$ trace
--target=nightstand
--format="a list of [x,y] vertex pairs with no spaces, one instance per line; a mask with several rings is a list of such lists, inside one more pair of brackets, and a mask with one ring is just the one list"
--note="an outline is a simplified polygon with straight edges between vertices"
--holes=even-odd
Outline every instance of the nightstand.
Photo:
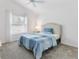
[[33,31],[33,33],[40,33],[40,31]]

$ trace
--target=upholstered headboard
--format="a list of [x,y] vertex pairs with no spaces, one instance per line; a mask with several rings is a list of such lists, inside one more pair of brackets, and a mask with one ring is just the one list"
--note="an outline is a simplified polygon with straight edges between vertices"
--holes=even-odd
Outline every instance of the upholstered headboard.
[[54,29],[54,33],[57,34],[61,35],[61,25],[60,24],[52,23],[49,23],[42,25],[42,29],[47,28],[45,27],[49,28],[49,27]]

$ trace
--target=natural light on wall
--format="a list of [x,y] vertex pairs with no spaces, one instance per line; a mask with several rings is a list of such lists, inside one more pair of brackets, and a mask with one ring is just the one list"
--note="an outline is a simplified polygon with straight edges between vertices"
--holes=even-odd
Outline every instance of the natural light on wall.
[[41,31],[42,21],[41,20],[37,20],[37,25],[36,23],[35,30],[37,31]]

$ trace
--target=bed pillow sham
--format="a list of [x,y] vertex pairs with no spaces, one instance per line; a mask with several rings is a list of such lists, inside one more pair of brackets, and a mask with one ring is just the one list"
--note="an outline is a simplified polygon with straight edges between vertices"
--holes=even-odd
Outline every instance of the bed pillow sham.
[[43,32],[48,32],[54,34],[54,32],[53,28],[45,28],[44,27]]

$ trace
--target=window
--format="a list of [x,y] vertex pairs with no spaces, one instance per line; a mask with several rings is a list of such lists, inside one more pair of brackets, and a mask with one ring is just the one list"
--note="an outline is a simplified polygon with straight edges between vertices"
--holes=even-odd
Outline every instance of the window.
[[20,16],[10,13],[10,33],[11,35],[23,33],[27,32],[27,16]]

